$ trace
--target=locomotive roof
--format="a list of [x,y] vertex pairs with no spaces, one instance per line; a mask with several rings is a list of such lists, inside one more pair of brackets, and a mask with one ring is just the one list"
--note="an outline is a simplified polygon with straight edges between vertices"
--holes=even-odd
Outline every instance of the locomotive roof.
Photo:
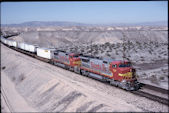
[[118,63],[127,62],[129,61],[116,60],[116,59],[107,58],[103,57],[104,58],[99,58],[87,55],[82,55],[79,57],[84,58],[86,58],[90,60],[94,59],[98,60],[102,60],[103,62],[112,63],[112,62],[116,64]]
[[60,50],[57,49],[56,52],[62,52],[66,53],[66,51]]
[[80,57],[93,58],[98,59],[102,59],[99,57],[89,55],[81,54],[80,54]]
[[71,53],[68,55],[72,55],[70,56],[75,55],[80,54],[78,53]]

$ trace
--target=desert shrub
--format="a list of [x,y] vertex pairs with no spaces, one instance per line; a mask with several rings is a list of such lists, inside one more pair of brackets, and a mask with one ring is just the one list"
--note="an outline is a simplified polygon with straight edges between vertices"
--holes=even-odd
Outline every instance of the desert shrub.
[[129,55],[128,53],[128,57],[132,57]]
[[105,51],[108,52],[112,52],[109,50]]
[[101,50],[101,54],[102,53],[105,51]]
[[25,78],[24,74],[23,73],[19,75],[21,76],[18,77],[18,82],[22,82]]
[[12,81],[15,81],[16,80],[15,76],[12,76]]
[[146,61],[143,59],[141,59],[141,61]]
[[112,47],[110,46],[109,45],[109,50],[112,51]]
[[111,43],[107,42],[105,44],[106,48],[108,46],[110,46],[110,44]]
[[93,51],[90,50],[88,51],[87,52],[87,53],[91,53]]
[[105,54],[110,57],[111,55],[108,53]]
[[115,45],[116,44],[111,44],[111,47],[114,47]]
[[150,80],[152,83],[159,84],[157,77],[154,75],[153,74],[150,78]]
[[84,51],[82,48],[81,52],[83,53]]
[[164,80],[164,77],[162,76],[158,78],[161,80]]
[[144,76],[146,76],[146,73],[143,73]]
[[3,70],[7,67],[3,66],[2,69]]
[[167,53],[165,53],[164,56],[167,56]]
[[95,51],[94,53],[95,55],[98,54],[98,51]]
[[152,52],[153,51],[149,50],[149,53],[152,54]]

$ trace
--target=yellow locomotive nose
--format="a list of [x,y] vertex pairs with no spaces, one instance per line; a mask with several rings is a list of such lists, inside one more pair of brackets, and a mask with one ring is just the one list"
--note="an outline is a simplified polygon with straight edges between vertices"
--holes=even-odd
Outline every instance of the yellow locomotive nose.
[[132,77],[132,72],[126,72],[128,73],[120,74],[120,73],[117,75],[127,77]]
[[74,61],[73,64],[78,65],[82,64],[81,63],[80,59],[79,61]]

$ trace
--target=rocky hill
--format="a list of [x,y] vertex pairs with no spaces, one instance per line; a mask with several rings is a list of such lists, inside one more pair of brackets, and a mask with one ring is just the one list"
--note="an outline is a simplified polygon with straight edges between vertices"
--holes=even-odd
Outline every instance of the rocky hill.
[[[18,32],[16,31],[23,33],[18,36],[12,39],[14,39],[18,41],[24,41],[30,43],[35,43],[40,45],[41,46],[59,47],[65,45],[91,44],[89,43],[97,44],[103,44],[107,42],[114,43],[123,43],[123,41],[129,41],[127,40],[134,42],[138,41],[139,42],[154,42],[163,43],[167,42],[168,32],[166,27],[50,27],[44,28],[39,27],[35,28],[8,28],[13,31]],[[19,31],[22,29],[24,31]]]

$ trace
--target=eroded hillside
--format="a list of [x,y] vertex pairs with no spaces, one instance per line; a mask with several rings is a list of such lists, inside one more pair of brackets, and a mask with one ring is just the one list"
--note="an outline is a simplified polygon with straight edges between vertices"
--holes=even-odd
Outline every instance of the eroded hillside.
[[167,81],[168,83],[168,62],[167,64],[168,58],[168,34],[167,27],[136,26],[134,27],[82,27],[78,26],[68,27],[63,27],[59,26],[57,27],[11,27],[2,29],[6,31],[20,32],[21,34],[17,36],[11,37],[12,40],[15,40],[20,42],[24,42],[32,44],[37,44],[42,47],[55,47],[64,50],[68,52],[78,52],[91,55],[102,57],[108,57],[114,59],[126,59],[132,61],[133,65],[137,70],[137,74],[141,81],[149,80],[147,81],[156,85],[160,85],[163,87],[168,88]]

